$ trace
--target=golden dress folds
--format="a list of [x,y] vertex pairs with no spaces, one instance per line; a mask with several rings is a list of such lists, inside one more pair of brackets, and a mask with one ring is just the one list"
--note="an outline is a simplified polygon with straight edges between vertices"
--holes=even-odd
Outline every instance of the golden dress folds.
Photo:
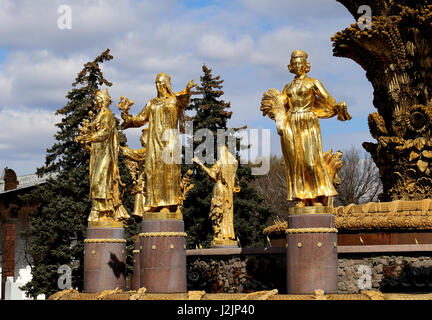
[[109,213],[113,214],[112,218],[116,220],[121,220],[129,218],[128,214],[121,203],[119,185],[121,183],[119,171],[117,163],[118,159],[119,143],[118,132],[115,126],[115,120],[113,115],[108,108],[102,108],[98,114],[92,126],[95,133],[93,136],[90,160],[90,196],[92,200],[92,210],[88,221],[96,221],[100,219],[99,212],[110,214]]
[[[126,159],[134,161],[137,165],[138,172],[138,176],[133,189],[132,190],[132,194],[135,194],[134,210],[133,215],[143,217],[143,213],[149,209],[145,207],[145,194],[146,190],[144,176],[145,163],[146,147],[137,150],[127,147],[123,147],[122,152]],[[145,145],[145,142],[141,144]]]
[[147,140],[146,145],[145,165],[144,174],[146,191],[145,208],[153,208],[179,205],[181,190],[180,184],[181,178],[181,145],[178,130],[179,125],[182,132],[184,124],[184,108],[189,104],[190,98],[190,92],[185,90],[175,95],[172,95],[167,98],[157,98],[151,99],[140,113],[132,120],[133,126],[137,127],[149,123]]
[[324,88],[319,80],[306,77],[302,79],[297,79],[286,85],[282,93],[286,102],[285,107],[287,111],[285,116],[281,138],[282,152],[284,157],[286,174],[287,188],[287,200],[312,199],[321,196],[335,196],[337,193],[332,182],[327,173],[326,164],[323,158],[320,127],[318,118],[330,118],[337,114],[337,112],[334,107],[335,101]]
[[206,167],[197,157],[193,157],[193,162],[201,167],[201,168],[215,184],[213,188],[211,206],[209,216],[211,220],[214,232],[214,237],[212,242],[212,246],[223,245],[231,245],[236,244],[236,239],[234,231],[233,212],[233,193],[240,191],[239,181],[237,175],[238,162],[235,156],[230,153],[225,145],[218,147],[219,158],[211,168]]
[[227,239],[232,240],[236,240],[235,235],[233,221],[233,193],[239,191],[238,180],[236,174],[238,163],[234,156],[230,154],[229,155],[216,162],[208,171],[209,176],[215,183],[213,189],[210,215],[213,225],[215,237],[216,240],[223,240]]

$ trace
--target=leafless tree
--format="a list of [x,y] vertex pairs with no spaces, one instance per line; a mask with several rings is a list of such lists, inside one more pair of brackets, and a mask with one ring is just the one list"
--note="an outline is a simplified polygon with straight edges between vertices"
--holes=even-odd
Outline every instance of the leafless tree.
[[366,152],[361,157],[361,152],[352,146],[350,150],[344,150],[342,159],[343,165],[338,174],[342,183],[337,188],[338,195],[335,199],[334,204],[336,206],[345,206],[351,204],[360,204],[378,200],[377,197],[382,190],[382,184],[379,175],[378,169],[373,161]]
[[[345,206],[352,203],[359,204],[376,201],[378,195],[382,190],[382,186],[378,170],[374,162],[366,152],[362,155],[359,149],[353,148],[343,151],[343,165],[338,173],[341,183],[337,187],[338,196],[334,198],[334,206]],[[288,208],[294,206],[295,202],[290,202],[286,200],[286,186],[285,167],[283,156],[270,155],[270,169],[268,174],[261,176],[252,182],[253,185],[264,199],[264,203],[274,208],[279,215],[275,217],[270,217],[271,222],[277,218],[283,217],[288,213]]]
[[[290,207],[296,204],[286,200],[286,187],[285,166],[283,156],[270,155],[270,167],[269,172],[265,175],[263,175],[253,181],[252,184],[263,198],[266,205],[273,207],[278,214],[279,217],[286,215],[289,207]],[[271,222],[278,217],[270,217]]]

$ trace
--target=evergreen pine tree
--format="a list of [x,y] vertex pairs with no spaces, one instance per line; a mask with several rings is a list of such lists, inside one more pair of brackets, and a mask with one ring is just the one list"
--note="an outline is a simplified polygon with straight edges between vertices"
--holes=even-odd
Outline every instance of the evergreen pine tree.
[[[236,157],[239,162],[237,173],[240,182],[241,192],[234,194],[234,229],[242,247],[250,246],[264,246],[266,242],[262,234],[264,224],[270,215],[274,214],[270,208],[262,204],[262,199],[254,188],[249,185],[255,178],[251,173],[251,168],[245,165],[241,165],[239,159],[239,152],[237,152]],[[209,247],[214,234],[209,215],[211,204],[213,184],[204,172],[190,164],[183,166],[183,170],[195,169],[190,182],[195,185],[189,192],[185,201],[183,212],[186,231],[188,235],[187,240],[189,248],[194,248],[198,246]],[[214,135],[215,150],[217,150],[217,129],[228,129],[227,122],[232,117],[232,112],[228,111],[230,103],[219,99],[224,93],[220,76],[212,76],[212,70],[203,64],[202,70],[203,74],[200,78],[200,84],[193,93],[203,97],[191,99],[191,103],[186,109],[195,113],[192,118],[193,124],[193,133],[200,129],[209,129]],[[193,150],[203,142],[199,141],[189,141],[193,146]],[[237,137],[236,144],[239,151],[241,141]],[[215,153],[215,162],[217,156]]]
[[[37,170],[37,175],[51,175],[46,183],[37,187],[30,193],[23,197],[23,201],[38,203],[38,209],[30,218],[30,228],[22,234],[27,240],[29,244],[27,253],[31,258],[32,280],[23,287],[28,296],[34,297],[40,294],[50,295],[60,290],[58,283],[59,275],[58,271],[60,266],[67,265],[72,269],[72,287],[82,291],[83,285],[83,242],[86,234],[87,220],[91,207],[89,196],[89,154],[84,152],[81,146],[74,141],[78,133],[78,129],[83,119],[88,117],[89,110],[97,113],[94,103],[94,96],[101,85],[112,86],[110,82],[105,79],[99,65],[104,62],[113,59],[108,49],[93,61],[86,63],[73,84],[73,88],[67,95],[68,103],[55,113],[63,116],[61,120],[57,125],[58,130],[55,136],[56,141],[52,147],[47,150],[45,165]],[[130,183],[130,177],[120,155],[119,167],[123,183]],[[132,228],[127,232],[129,240],[128,245],[129,253],[134,249],[129,236],[135,233],[135,222],[132,218],[128,223]],[[130,198],[122,200],[125,206],[130,213]],[[124,144],[125,137],[119,136]],[[132,258],[128,257],[129,265]]]

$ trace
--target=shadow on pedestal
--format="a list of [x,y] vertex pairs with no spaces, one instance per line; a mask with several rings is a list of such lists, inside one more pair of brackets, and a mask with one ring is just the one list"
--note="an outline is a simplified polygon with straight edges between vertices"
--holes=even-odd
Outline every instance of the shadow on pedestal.
[[84,242],[84,292],[98,292],[106,290],[113,290],[117,288],[125,291],[126,285],[126,241],[124,238],[124,228],[87,228],[87,237]]

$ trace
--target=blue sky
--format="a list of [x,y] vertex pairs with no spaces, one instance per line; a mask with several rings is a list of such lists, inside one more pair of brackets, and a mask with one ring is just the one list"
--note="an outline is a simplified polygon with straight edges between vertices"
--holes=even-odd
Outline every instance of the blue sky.
[[221,7],[226,7],[232,2],[228,0],[209,0],[205,1],[201,0],[181,0],[183,1],[179,1],[185,8],[192,9],[208,7],[209,5]]
[[0,48],[0,66],[2,65],[7,55],[7,51],[4,49]]
[[[294,76],[287,71],[290,53],[295,49],[305,49],[312,67],[309,76],[320,80],[337,101],[345,100],[353,117],[350,122],[339,122],[335,118],[322,120],[323,149],[348,149],[352,145],[360,150],[363,141],[372,141],[367,125],[367,115],[375,111],[372,102],[372,87],[366,78],[364,70],[351,60],[333,57],[330,37],[356,21],[341,4],[333,0],[234,0],[230,1],[166,0],[155,1],[117,0],[48,0],[41,2],[26,0],[0,0],[0,145],[0,169],[6,166],[15,170],[20,175],[32,173],[44,163],[46,149],[54,143],[55,123],[60,120],[53,112],[67,103],[65,97],[83,64],[109,48],[115,59],[102,66],[105,76],[114,84],[109,90],[115,102],[122,94],[136,102],[130,113],[138,113],[148,100],[155,96],[154,79],[158,72],[165,72],[171,75],[174,90],[180,91],[190,79],[199,80],[203,63],[213,69],[213,74],[225,79],[223,100],[231,102],[233,115],[228,125],[235,127],[246,125],[250,128],[267,128],[271,130],[271,152],[280,155],[280,145],[273,121],[262,117],[259,107],[262,94],[269,88],[282,89]],[[58,6],[69,3],[72,10],[72,30],[60,30],[57,26]],[[131,147],[139,147],[139,130],[131,130],[126,132]]]

